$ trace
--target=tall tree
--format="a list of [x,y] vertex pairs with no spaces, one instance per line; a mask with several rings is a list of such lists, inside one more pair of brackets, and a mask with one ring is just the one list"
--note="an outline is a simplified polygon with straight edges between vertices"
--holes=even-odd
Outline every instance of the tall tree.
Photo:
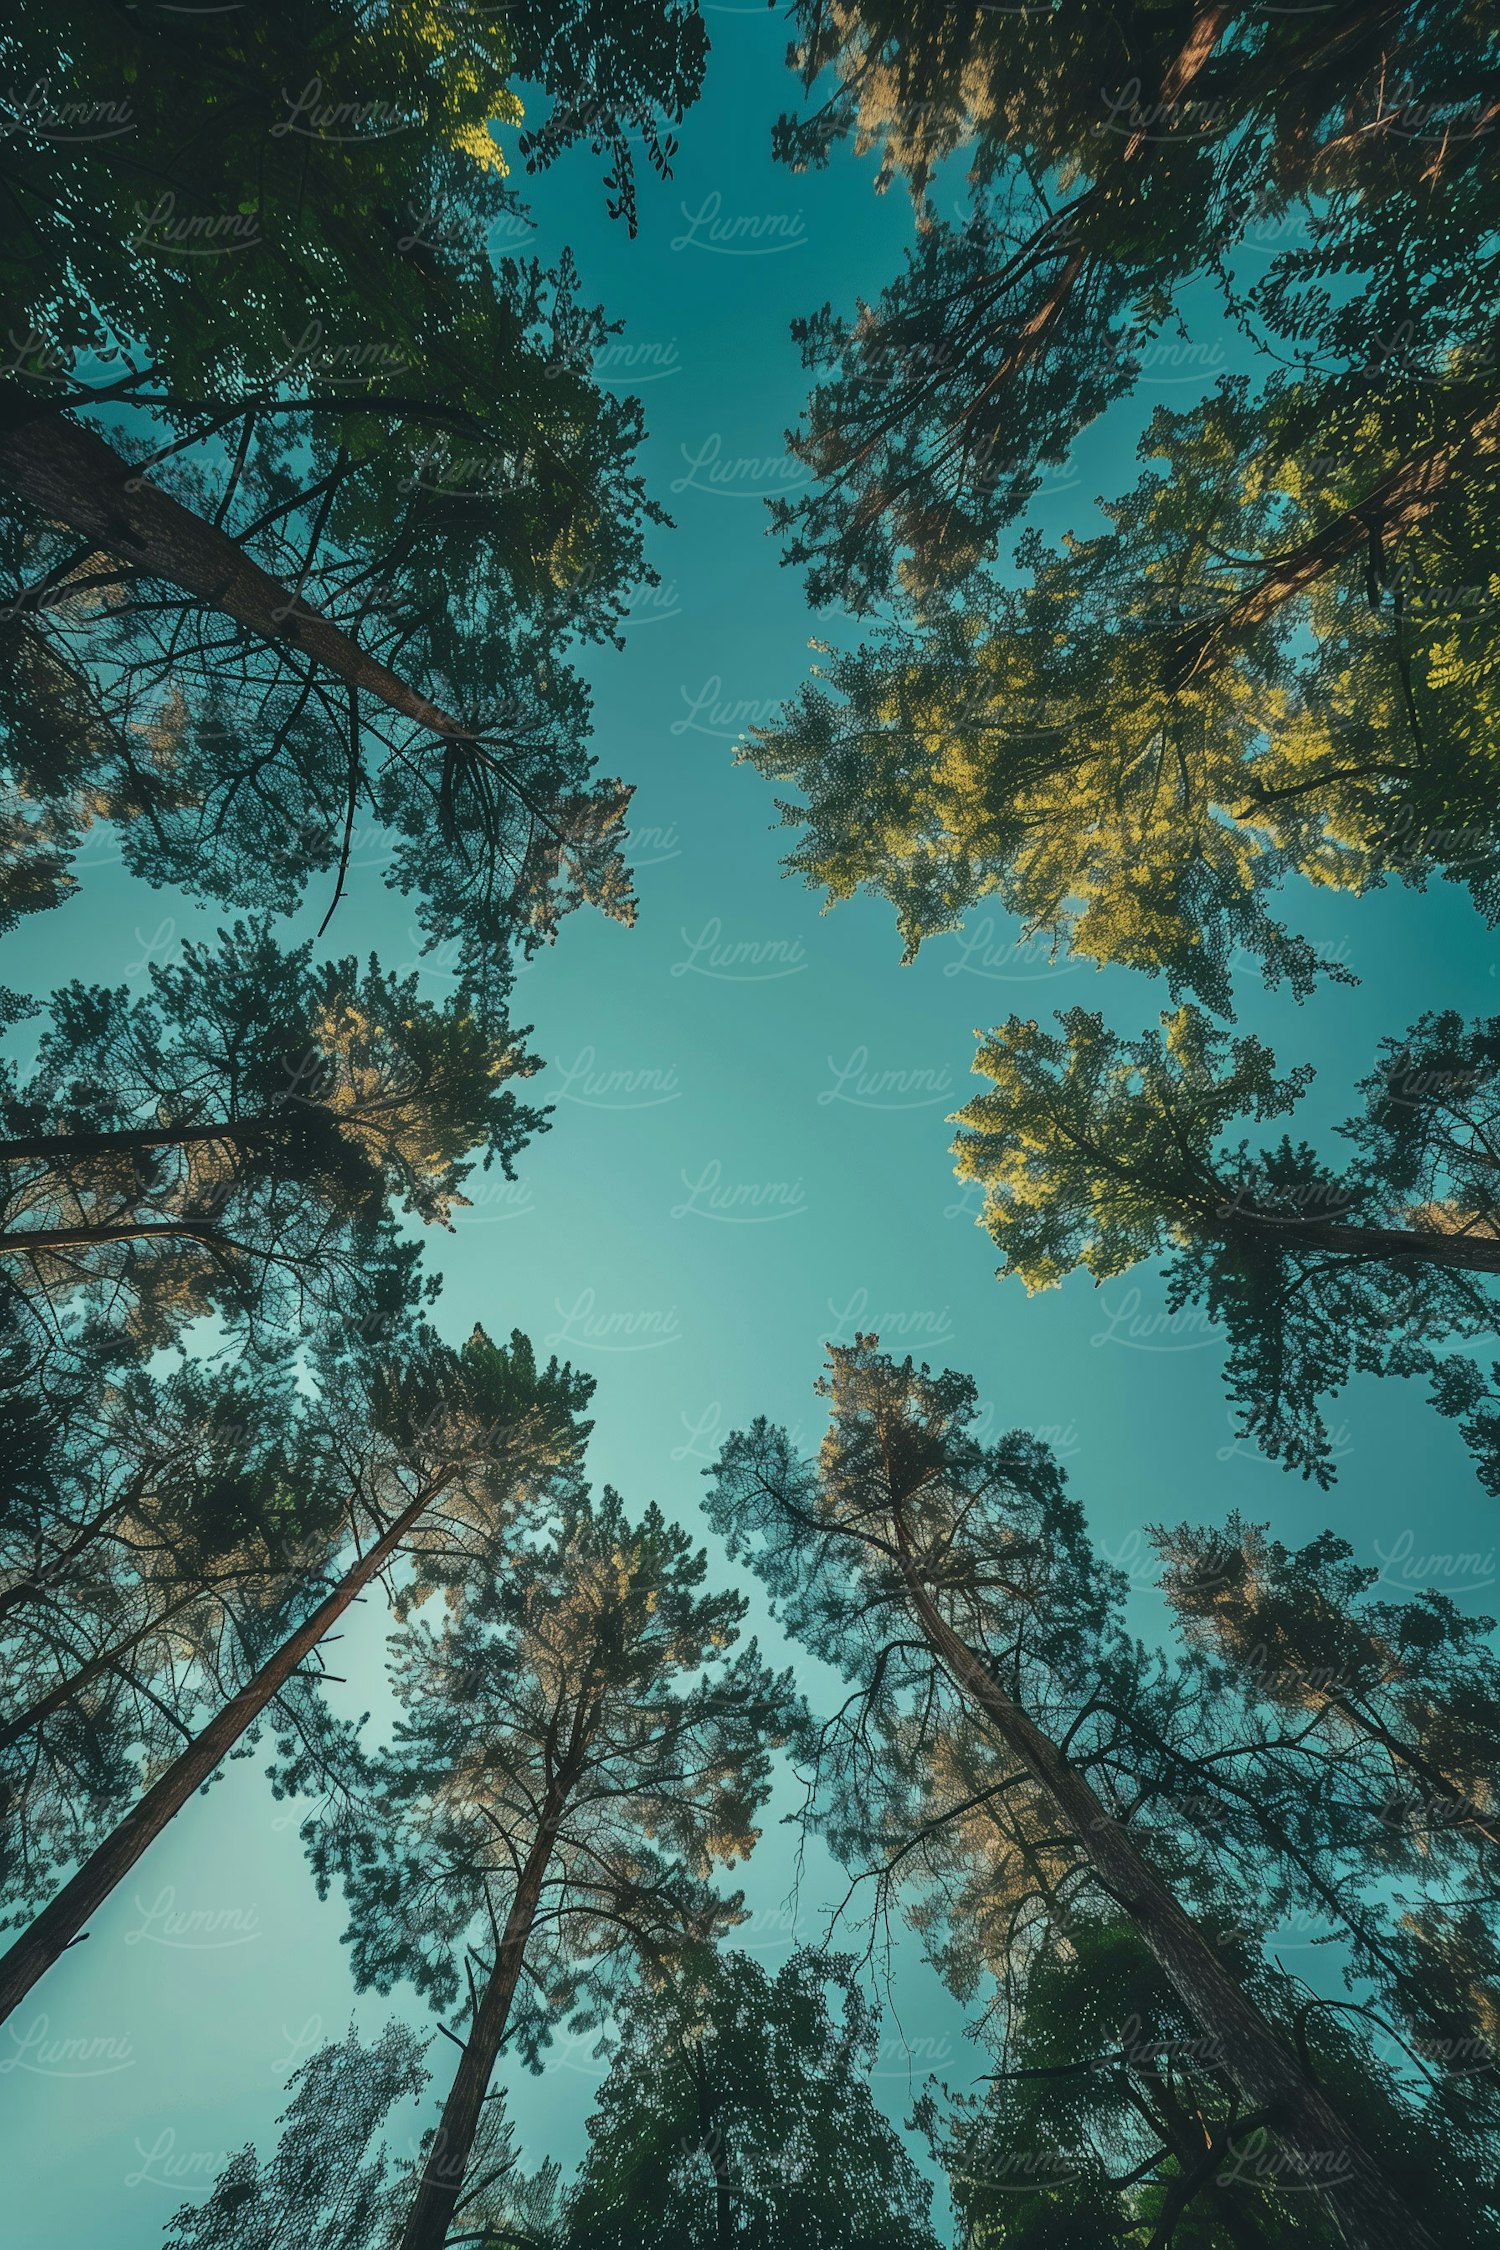
[[[527,1339],[517,1331],[506,1348],[477,1329],[458,1354],[430,1336],[404,1340],[400,1361],[372,1367],[365,1396],[355,1396],[355,1368],[346,1348],[325,1390],[331,1472],[341,1480],[335,1504],[356,1545],[355,1559],[337,1572],[328,1557],[329,1591],[309,1609],[306,1587],[296,1587],[261,1625],[256,1667],[209,1721],[196,1731],[0,1960],[0,2016],[8,2014],[67,1947],[155,1839],[219,1766],[287,1698],[323,1639],[368,1585],[406,1553],[416,1568],[415,1592],[448,1579],[467,1543],[499,1537],[572,1490],[586,1430],[576,1419],[593,1385],[554,1360],[540,1369]],[[294,1729],[304,1761],[322,1734],[310,1725]]]
[[[823,163],[841,138],[881,151],[877,186],[904,175],[918,203],[919,232],[902,274],[851,317],[824,310],[798,325],[805,361],[820,377],[794,448],[814,474],[811,491],[776,508],[814,599],[865,608],[892,595],[925,601],[968,573],[1089,421],[1132,388],[1152,349],[1183,350],[1177,302],[1187,282],[1211,275],[1235,319],[1294,360],[1357,370],[1369,389],[1372,335],[1389,339],[1379,374],[1487,333],[1496,312],[1493,256],[1468,261],[1457,245],[1484,237],[1497,190],[1489,132],[1500,86],[1480,23],[1456,0],[1253,16],[1210,0],[1028,14],[1020,23],[950,0],[912,8],[802,0],[792,58],[816,106],[780,126],[779,151],[795,166]],[[1258,287],[1244,281],[1240,245],[1269,226],[1281,244]],[[966,151],[971,208],[954,224],[935,193]]]
[[1212,2041],[1248,2112],[1269,2129],[1289,2170],[1325,2194],[1353,2243],[1373,2248],[1431,2241],[1348,2119],[1333,2106],[1281,2028],[1268,2018],[1123,1819],[1107,1771],[1101,1786],[1079,1766],[1075,1734],[1094,1708],[1089,1691],[1104,1663],[1118,1588],[1091,1556],[1080,1511],[1047,1450],[1019,1433],[987,1449],[972,1436],[977,1397],[968,1379],[894,1362],[866,1337],[830,1351],[830,1429],[815,1463],[799,1459],[785,1433],[761,1421],[728,1441],[713,1477],[709,1516],[764,1578],[790,1629],[839,1666],[852,1690],[831,1739],[848,1744],[847,1773],[863,1762],[879,1772],[883,1743],[897,1740],[908,1763],[920,1761],[955,1697],[1075,1844],[1093,1886],[1119,1905],[1200,2033]]
[[1294,1735],[1299,1773],[1286,1770],[1267,1747],[1252,1752],[1262,1810],[1289,1829],[1298,1826],[1298,1798],[1315,1805],[1309,1846],[1333,1847],[1319,1903],[1341,1903],[1355,1971],[1426,2077],[1431,2105],[1464,2125],[1500,2123],[1494,2028],[1500,2006],[1500,1944],[1493,1874],[1500,1837],[1495,1775],[1500,1764],[1500,1680],[1491,1619],[1466,1615],[1433,1588],[1401,1599],[1375,1595],[1380,1574],[1355,1562],[1349,1543],[1328,1531],[1295,1551],[1234,1515],[1223,1527],[1177,1526],[1153,1534],[1165,1565],[1162,1585],[1191,1649],[1209,1658],[1208,1684],[1228,1713],[1217,1725],[1263,1745]]
[[1344,1736],[1378,1753],[1392,1787],[1409,1789],[1424,1806],[1429,1842],[1500,1850],[1500,1815],[1495,1802],[1500,1756],[1500,1661],[1488,1639],[1494,1621],[1462,1614],[1449,1599],[1432,1589],[1404,1602],[1369,1599],[1380,1571],[1357,1564],[1348,1541],[1327,1532],[1295,1552],[1235,1515],[1222,1530],[1182,1525],[1155,1534],[1166,1566],[1162,1585],[1187,1634],[1215,1651],[1242,1692],[1291,1716],[1312,1712],[1335,1740]]
[[[1129,2250],[1261,2250],[1270,2245],[1338,2245],[1346,2239],[1336,2205],[1311,2196],[1276,2162],[1268,2131],[1240,2101],[1212,2044],[1202,2038],[1136,1932],[1116,1917],[1082,1911],[1069,1917],[1065,1944],[1034,1959],[987,2093],[943,2102],[930,2091],[917,2108],[948,2178],[965,2250],[1058,2250],[1063,2246],[1116,2243]],[[1408,2199],[1453,2242],[1478,2245],[1493,2240],[1493,2199],[1477,2188],[1484,2147],[1444,2141],[1418,2106],[1386,2092],[1371,2040],[1346,2018],[1322,2009],[1243,1948],[1236,1967],[1268,2011],[1297,2026],[1311,2067],[1375,2145]]]
[[798,1951],[771,1977],[753,1956],[729,1949],[686,1963],[665,1985],[644,1987],[627,2012],[620,2042],[589,2123],[589,2154],[567,2195],[562,2240],[569,2250],[730,2250],[730,2246],[774,2242],[784,2250],[842,2250],[842,2246],[902,2245],[902,2250],[936,2250],[927,2215],[931,2192],[872,2100],[868,2076],[878,2046],[878,2019],[846,1960]]
[[753,1645],[731,1658],[746,1603],[735,1591],[705,1592],[706,1556],[652,1506],[634,1523],[608,1488],[597,1502],[581,1498],[534,1543],[500,1552],[491,1574],[476,1568],[442,1631],[410,1628],[397,1641],[393,1683],[403,1711],[390,1747],[363,1760],[327,1819],[314,1814],[305,1828],[320,1884],[340,1874],[354,1914],[348,1934],[357,1984],[385,1989],[407,1976],[438,2006],[450,2006],[468,1980],[469,2019],[458,2066],[405,2219],[401,2250],[439,2250],[469,2193],[473,2144],[498,2056],[508,2038],[533,2062],[561,2015],[595,2010],[638,1956],[648,1965],[735,1922],[739,1907],[708,1884],[713,1865],[745,1857],[757,1836],[752,1820],[768,1786],[770,1749],[784,1731],[790,1688],[764,1668]]
[[138,1370],[72,1394],[44,1499],[10,1493],[0,1513],[0,1647],[4,1647],[5,1693],[0,1698],[0,1900],[7,1923],[25,1922],[50,1895],[59,1869],[85,1858],[139,1792],[241,1680],[265,1625],[308,1576],[317,1579],[339,1530],[323,1434],[298,1397],[290,1353],[223,1364],[183,1362],[162,1376]]
[[611,154],[611,203],[633,221],[632,141],[664,170],[674,123],[697,92],[706,43],[696,11],[669,5],[602,28],[585,0],[453,18],[316,0],[254,27],[221,12],[170,21],[81,2],[47,25],[10,28],[3,53],[17,96],[5,167],[17,227],[10,302],[23,331],[5,398],[0,473],[20,504],[7,539],[13,912],[61,895],[78,832],[100,814],[125,821],[125,852],[142,873],[238,904],[286,903],[320,870],[342,873],[361,817],[384,833],[390,870],[483,1005],[504,999],[509,946],[538,943],[582,896],[629,917],[619,824],[628,791],[588,782],[584,690],[560,659],[565,641],[613,635],[652,511],[631,471],[640,411],[593,382],[590,361],[608,329],[578,298],[572,267],[490,255],[492,227],[523,228],[500,144],[521,116],[511,76],[538,81],[549,107],[521,144],[533,170],[581,138]]
[[512,1085],[540,1067],[503,1023],[486,1031],[457,999],[440,1008],[420,996],[417,977],[396,978],[350,959],[314,964],[311,943],[284,952],[263,920],[222,933],[216,945],[185,944],[178,959],[153,966],[145,993],[72,984],[55,994],[30,1076],[0,1064],[0,1250],[19,1286],[57,1302],[123,1300],[149,1335],[211,1309],[243,1318],[336,1300],[351,1271],[369,1265],[390,1211],[449,1226],[475,1155],[506,1170],[545,1117],[518,1100]]
[[984,1223],[1004,1255],[1000,1271],[1040,1291],[1082,1266],[1100,1284],[1148,1257],[1168,1257],[1168,1305],[1202,1300],[1228,1337],[1227,1383],[1245,1431],[1271,1456],[1326,1485],[1335,1475],[1319,1402],[1357,1372],[1428,1371],[1444,1342],[1492,1331],[1495,1315],[1487,1280],[1500,1271],[1496,1125],[1500,1028],[1492,1019],[1467,1024],[1452,1010],[1427,1016],[1382,1047],[1359,1113],[1339,1129],[1354,1145],[1354,1159],[1337,1172],[1288,1135],[1270,1149],[1225,1143],[1238,1118],[1266,1122],[1290,1111],[1312,1074],[1305,1068],[1277,1077],[1274,1054],[1257,1037],[1229,1037],[1195,1007],[1163,1016],[1161,1032],[1124,1040],[1091,1011],[1068,1010],[1056,1032],[1013,1016],[984,1040],[975,1068],[994,1083],[958,1113],[957,1171],[985,1187]]

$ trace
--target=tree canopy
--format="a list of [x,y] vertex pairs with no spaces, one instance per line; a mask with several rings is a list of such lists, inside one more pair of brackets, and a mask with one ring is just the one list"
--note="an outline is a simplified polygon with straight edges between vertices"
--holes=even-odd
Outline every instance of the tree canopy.
[[[993,1084],[958,1113],[957,1171],[985,1188],[982,1222],[1003,1252],[1001,1276],[1016,1275],[1030,1291],[1052,1287],[1080,1266],[1100,1284],[1148,1258],[1166,1259],[1169,1306],[1201,1301],[1227,1334],[1227,1383],[1245,1431],[1271,1456],[1326,1484],[1334,1474],[1320,1402],[1358,1373],[1433,1373],[1447,1344],[1493,1332],[1495,1311],[1487,1280],[1500,1269],[1495,1186],[1496,1023],[1465,1023],[1453,1010],[1425,1017],[1382,1047],[1360,1111],[1339,1129],[1355,1152],[1337,1171],[1289,1134],[1267,1149],[1226,1143],[1226,1131],[1242,1117],[1264,1123],[1290,1112],[1313,1074],[1305,1066],[1278,1078],[1274,1054],[1257,1037],[1232,1037],[1191,1005],[1162,1018],[1160,1032],[1125,1040],[1088,1010],[1060,1014],[1056,1032],[1014,1016],[987,1037],[974,1067]],[[1437,1399],[1450,1410],[1474,1413],[1472,1386],[1442,1387]]]

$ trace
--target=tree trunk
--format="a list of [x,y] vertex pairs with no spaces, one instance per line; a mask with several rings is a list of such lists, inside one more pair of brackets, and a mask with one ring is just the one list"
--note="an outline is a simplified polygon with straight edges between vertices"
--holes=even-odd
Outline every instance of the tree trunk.
[[1329,1221],[1304,1221],[1294,1216],[1281,1220],[1270,1214],[1252,1212],[1245,1214],[1262,1237],[1285,1248],[1305,1247],[1382,1261],[1410,1259],[1467,1272],[1500,1274],[1500,1235],[1445,1233],[1438,1230],[1349,1226]]
[[185,1221],[135,1221],[123,1220],[32,1230],[21,1230],[0,1235],[0,1255],[86,1247],[111,1242],[174,1237],[186,1238],[227,1249],[240,1249],[209,1222]]
[[1337,564],[1366,546],[1374,533],[1387,539],[1405,532],[1431,514],[1448,492],[1454,471],[1469,452],[1493,451],[1500,436],[1500,409],[1492,405],[1468,427],[1430,447],[1380,480],[1362,499],[1277,560],[1257,581],[1242,589],[1219,615],[1190,627],[1180,639],[1167,671],[1167,686],[1177,691],[1226,662],[1244,637]]
[[258,1117],[240,1120],[161,1127],[131,1127],[0,1139],[0,1163],[107,1155],[225,1141],[241,1144],[270,1136],[284,1128],[284,1119]]
[[550,1787],[535,1838],[524,1862],[485,1991],[475,2016],[408,2211],[399,2250],[443,2250],[468,2168],[484,2100],[504,2036],[548,1866],[566,1804],[568,1783],[559,1778]]
[[[965,409],[964,420],[972,419],[985,399],[1006,379],[1024,369],[1040,356],[1080,277],[1095,256],[1082,246],[1075,246],[1040,304],[1023,324],[1015,342],[1008,348],[972,406]],[[1159,100],[1163,107],[1180,100],[1205,67],[1231,10],[1214,0],[1200,9],[1185,42],[1163,75]],[[1125,145],[1124,162],[1132,162],[1146,141],[1145,131],[1135,131]],[[1080,210],[1097,201],[1099,192],[1096,188],[1079,199]]]
[[183,1751],[0,1959],[0,2022],[8,2016],[57,1957],[77,1940],[89,1919],[198,1788],[209,1779],[230,1750],[290,1680],[321,1639],[392,1555],[436,1494],[435,1485],[423,1489],[347,1573],[333,1592]]
[[[1182,46],[1162,76],[1159,107],[1166,109],[1179,102],[1207,65],[1231,11],[1228,5],[1211,0],[1209,4],[1200,7]],[[1148,137],[1143,127],[1132,133],[1124,152],[1126,162],[1134,159]]]
[[467,740],[472,733],[366,651],[343,630],[258,566],[227,532],[190,511],[141,474],[96,433],[62,415],[26,422],[0,436],[0,476],[41,512],[145,574],[173,584],[272,643],[289,646],[346,683],[445,738]]
[[1253,2109],[1269,2113],[1281,2154],[1267,2153],[1280,2176],[1299,2189],[1319,2188],[1335,2221],[1357,2250],[1435,2250],[1431,2237],[1392,2189],[1357,2138],[1306,2075],[1273,2028],[1223,1967],[1200,1930],[1149,1866],[1125,1829],[1105,1808],[1088,1781],[992,1678],[978,1656],[944,1619],[917,1571],[898,1513],[897,1534],[901,1565],[914,1615],[945,1671],[988,1719],[1006,1745],[1044,1789],[1071,1830],[1107,1894],[1116,1900],[1141,1935],[1199,2029],[1213,2042],[1221,2065]]

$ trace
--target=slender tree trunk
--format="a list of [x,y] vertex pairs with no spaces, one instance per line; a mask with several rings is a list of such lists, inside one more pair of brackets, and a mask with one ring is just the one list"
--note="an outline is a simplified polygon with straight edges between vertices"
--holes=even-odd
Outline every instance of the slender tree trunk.
[[255,1117],[246,1119],[162,1127],[126,1127],[100,1131],[83,1131],[0,1139],[0,1163],[32,1159],[47,1160],[117,1154],[225,1141],[241,1144],[271,1136],[284,1127],[284,1118]]
[[504,2036],[548,1867],[567,1800],[569,1780],[559,1776],[550,1787],[534,1841],[523,1864],[487,1985],[475,2016],[407,2214],[399,2250],[443,2250],[469,2165],[485,2097]]
[[193,1221],[141,1221],[123,1220],[40,1229],[13,1231],[0,1236],[0,1254],[19,1255],[60,1249],[83,1248],[106,1243],[173,1237],[190,1239],[227,1249],[241,1248],[210,1223]]
[[1044,1789],[1077,1839],[1106,1893],[1116,1900],[1142,1937],[1200,2030],[1213,2042],[1222,2066],[1252,2108],[1272,2116],[1284,2177],[1297,2187],[1321,2189],[1336,2223],[1356,2250],[1436,2250],[1430,2235],[1392,2189],[1363,2146],[1305,2073],[1271,2025],[1223,1967],[1200,1930],[1144,1859],[1126,1829],[1108,1812],[1088,1781],[993,1679],[981,1660],[939,1612],[916,1566],[898,1511],[895,1530],[911,1608],[934,1653],[961,1691],[978,1706],[1010,1750]]
[[422,1490],[346,1574],[337,1587],[185,1749],[0,1959],[0,2022],[9,2015],[58,1956],[77,1940],[85,1925],[157,1837],[299,1669],[318,1642],[389,1559],[435,1496],[435,1485]]
[[1475,1273],[1500,1274],[1500,1235],[1447,1233],[1434,1229],[1389,1228],[1342,1224],[1323,1220],[1304,1221],[1294,1216],[1283,1220],[1262,1212],[1245,1213],[1260,1237],[1281,1247],[1320,1249],[1377,1261],[1416,1260],[1433,1265]]
[[464,741],[471,732],[358,645],[348,634],[257,565],[228,533],[183,506],[136,470],[95,432],[61,415],[26,422],[0,435],[0,476],[40,511],[149,576],[167,581],[271,642],[293,647],[325,670],[438,735]]

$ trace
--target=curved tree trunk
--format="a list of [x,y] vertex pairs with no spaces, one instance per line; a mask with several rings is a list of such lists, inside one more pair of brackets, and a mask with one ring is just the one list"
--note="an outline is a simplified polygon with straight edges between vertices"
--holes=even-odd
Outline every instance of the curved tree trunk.
[[896,1523],[900,1561],[912,1610],[933,1652],[963,1694],[975,1704],[1050,1799],[1073,1833],[1107,1894],[1116,1899],[1153,1954],[1195,2023],[1213,2043],[1221,2065],[1254,2111],[1266,2113],[1278,2148],[1267,2155],[1298,2188],[1318,2188],[1347,2240],[1359,2250],[1436,2250],[1431,2237],[1387,2182],[1367,2151],[1310,2079],[1265,2017],[1226,1971],[1203,1934],[1141,1855],[1129,1833],[1106,1809],[1087,1779],[994,1680],[981,1660],[939,1612],[915,1564],[898,1511]]
[[434,1497],[437,1486],[426,1486],[350,1569],[334,1590],[172,1763],[0,1959],[0,2021],[4,2020],[62,1952],[79,1938],[87,1921],[287,1683],[326,1633],[394,1553]]

